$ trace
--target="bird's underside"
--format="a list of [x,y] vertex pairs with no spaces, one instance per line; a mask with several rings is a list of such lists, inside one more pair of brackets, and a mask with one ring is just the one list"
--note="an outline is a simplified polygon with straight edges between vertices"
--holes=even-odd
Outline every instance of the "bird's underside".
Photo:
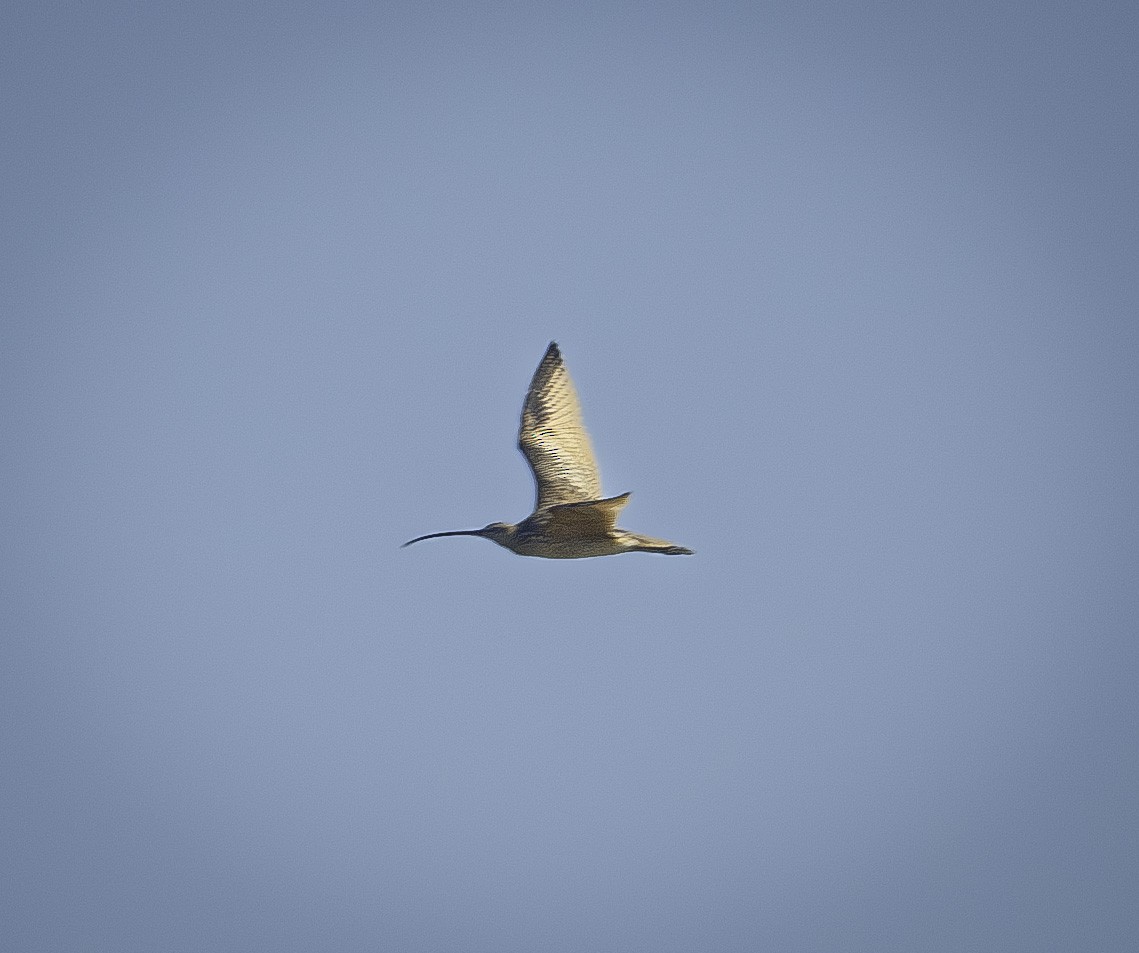
[[637,551],[674,555],[691,554],[690,550],[662,540],[637,534],[615,527],[617,515],[628,501],[630,494],[601,499],[600,475],[587,431],[584,426],[577,395],[556,343],[551,343],[533,377],[522,411],[517,445],[534,473],[537,491],[535,511],[518,525],[493,523],[481,529],[430,534],[409,541],[405,546],[424,539],[452,535],[471,535],[485,537],[519,554],[549,558],[581,558]]
[[666,541],[633,533],[615,526],[617,515],[629,500],[630,494],[626,493],[619,496],[600,500],[579,501],[556,505],[538,510],[519,525],[509,547],[518,554],[556,558],[581,558],[637,551],[671,554],[690,554],[689,550]]

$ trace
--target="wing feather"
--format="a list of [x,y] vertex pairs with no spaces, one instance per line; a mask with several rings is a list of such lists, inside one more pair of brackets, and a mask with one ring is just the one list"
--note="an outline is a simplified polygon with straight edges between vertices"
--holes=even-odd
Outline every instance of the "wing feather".
[[524,403],[519,434],[519,448],[529,463],[537,483],[537,509],[568,503],[595,500],[601,496],[600,476],[590,439],[583,423],[578,397],[556,343],[551,342],[533,378]]
[[555,505],[544,512],[544,531],[549,537],[572,539],[604,537],[615,529],[617,517],[629,500],[630,494],[626,493],[612,498]]

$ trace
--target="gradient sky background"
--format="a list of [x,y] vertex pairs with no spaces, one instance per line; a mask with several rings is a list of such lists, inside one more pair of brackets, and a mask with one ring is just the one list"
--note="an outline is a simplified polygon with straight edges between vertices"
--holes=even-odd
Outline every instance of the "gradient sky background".
[[[408,4],[40,3],[8,3],[0,36],[3,281],[0,285],[0,739],[0,934],[11,951],[1062,951],[1139,949],[1139,371],[1139,50],[1132,3]],[[522,559],[479,539],[438,540],[400,551],[410,536],[525,517],[533,488],[514,441],[524,388],[550,339],[559,341],[581,395],[608,493],[635,491],[621,525],[693,547],[694,558]]]

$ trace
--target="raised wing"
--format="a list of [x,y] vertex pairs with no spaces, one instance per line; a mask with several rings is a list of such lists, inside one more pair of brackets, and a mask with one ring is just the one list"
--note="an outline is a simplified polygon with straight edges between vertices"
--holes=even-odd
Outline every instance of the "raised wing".
[[533,470],[537,484],[537,509],[568,503],[595,500],[601,496],[599,472],[588,435],[583,424],[577,395],[556,343],[551,342],[533,378],[523,406],[518,446]]

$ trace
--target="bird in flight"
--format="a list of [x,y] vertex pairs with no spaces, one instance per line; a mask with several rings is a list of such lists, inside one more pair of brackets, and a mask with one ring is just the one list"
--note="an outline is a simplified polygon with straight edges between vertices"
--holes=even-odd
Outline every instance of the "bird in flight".
[[693,551],[667,541],[626,531],[615,526],[617,517],[630,498],[630,493],[601,499],[600,475],[590,440],[583,423],[577,394],[556,342],[551,342],[533,377],[522,410],[518,446],[532,469],[538,490],[535,511],[519,524],[491,523],[481,529],[432,533],[408,541],[403,547],[427,539],[448,536],[477,536],[494,542],[520,555],[564,559],[611,555],[629,552],[647,552],[671,555],[690,555]]

